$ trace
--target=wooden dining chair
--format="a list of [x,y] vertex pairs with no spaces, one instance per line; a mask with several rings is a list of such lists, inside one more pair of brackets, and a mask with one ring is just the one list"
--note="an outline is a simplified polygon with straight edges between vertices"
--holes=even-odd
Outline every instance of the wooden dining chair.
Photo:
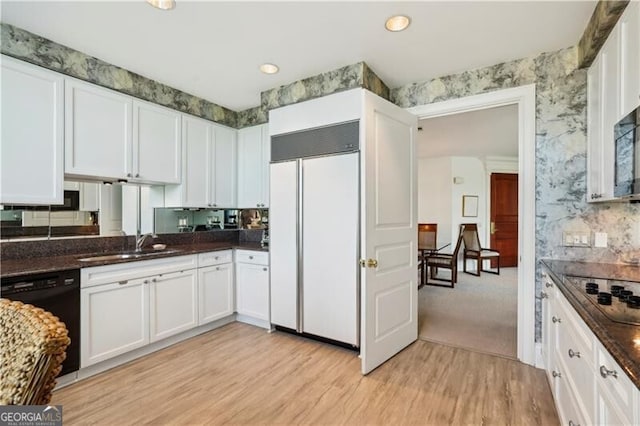
[[419,288],[427,282],[426,272],[426,259],[425,250],[433,250],[436,248],[437,234],[437,224],[431,223],[418,223],[418,267],[420,279],[419,282]]
[[[477,224],[473,223],[474,224],[463,224],[460,226],[465,228],[462,233],[464,242],[463,261],[463,272],[470,274],[480,276],[481,272],[486,272],[500,275],[500,252],[497,250],[486,248],[482,248],[480,243]],[[483,268],[483,262],[486,260],[496,261],[496,270],[486,269]],[[476,272],[471,271],[467,271],[467,259],[474,260],[476,263]]]
[[[448,254],[436,252],[428,255],[425,260],[428,273],[425,284],[428,285],[454,288],[457,281],[458,254],[462,244],[462,227],[456,245],[452,253]],[[447,269],[451,271],[449,278],[438,277],[438,269]],[[450,285],[429,282],[429,280],[438,281],[449,282]]]

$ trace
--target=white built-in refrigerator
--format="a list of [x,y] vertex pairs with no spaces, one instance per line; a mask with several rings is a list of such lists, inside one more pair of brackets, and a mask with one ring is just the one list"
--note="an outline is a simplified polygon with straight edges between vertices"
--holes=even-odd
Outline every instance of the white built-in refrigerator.
[[272,138],[272,162],[270,166],[270,246],[271,324],[291,330],[359,347],[359,240],[360,218],[358,121]]

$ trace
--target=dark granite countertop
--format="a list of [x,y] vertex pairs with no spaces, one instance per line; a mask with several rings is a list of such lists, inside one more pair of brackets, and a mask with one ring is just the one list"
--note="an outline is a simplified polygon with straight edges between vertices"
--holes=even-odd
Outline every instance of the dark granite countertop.
[[[9,277],[52,272],[64,270],[98,266],[112,264],[140,261],[167,257],[187,255],[229,249],[242,249],[268,252],[268,247],[262,247],[260,243],[248,242],[212,242],[189,244],[171,245],[167,247],[167,253],[157,252],[152,256],[136,258],[102,261],[82,262],[78,259],[94,256],[99,256],[116,253],[117,252],[98,252],[57,256],[1,260],[0,265],[0,277],[4,278]],[[154,250],[145,250],[146,253]]]
[[585,295],[578,291],[575,286],[565,283],[565,279],[572,276],[640,282],[640,267],[627,265],[551,260],[543,260],[542,264],[546,267],[551,277],[565,297],[603,345],[620,365],[636,386],[640,389],[640,344],[640,326],[623,324],[610,320],[587,299]]

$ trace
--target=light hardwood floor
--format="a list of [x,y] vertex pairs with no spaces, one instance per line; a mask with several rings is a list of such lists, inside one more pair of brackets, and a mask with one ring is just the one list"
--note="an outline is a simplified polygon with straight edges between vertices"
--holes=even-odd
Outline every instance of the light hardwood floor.
[[506,359],[422,341],[418,341],[367,376],[360,376],[360,359],[354,352],[282,333],[271,333],[242,323],[233,323],[55,392],[51,403],[63,404],[64,425],[85,424],[123,425],[158,424],[192,425],[197,424],[418,424],[422,425],[471,424],[553,425],[559,422],[543,371]]

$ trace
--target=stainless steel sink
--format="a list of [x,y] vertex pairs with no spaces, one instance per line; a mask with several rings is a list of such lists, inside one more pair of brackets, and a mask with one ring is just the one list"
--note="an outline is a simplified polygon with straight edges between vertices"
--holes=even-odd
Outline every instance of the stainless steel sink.
[[141,252],[128,252],[112,254],[87,257],[78,259],[81,262],[95,262],[110,261],[131,259],[135,259],[151,257],[176,253],[181,252],[181,250],[175,249],[170,249],[168,250],[147,251]]

